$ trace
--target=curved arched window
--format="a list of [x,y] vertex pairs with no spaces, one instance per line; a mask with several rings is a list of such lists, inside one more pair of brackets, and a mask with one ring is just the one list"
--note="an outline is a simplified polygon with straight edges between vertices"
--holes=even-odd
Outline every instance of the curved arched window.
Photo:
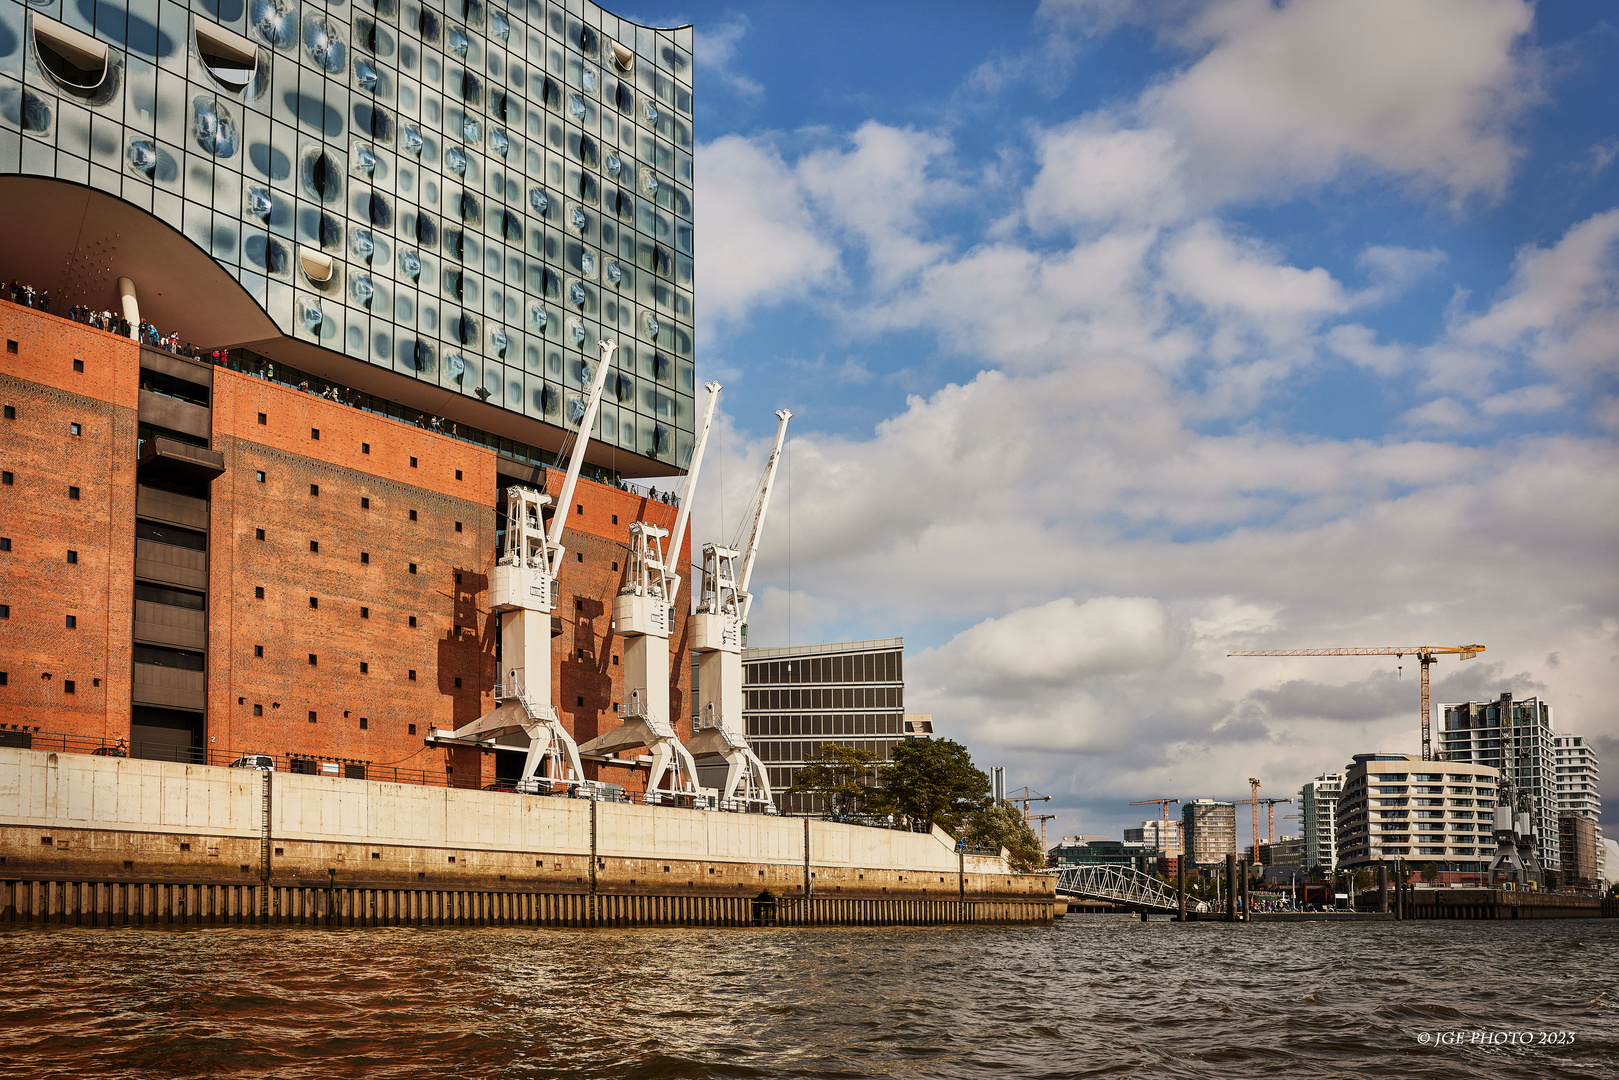
[[54,20],[37,15],[33,19],[33,35],[36,52],[41,65],[54,80],[69,92],[84,95],[99,89],[108,77],[110,66],[108,46],[87,34]]
[[211,76],[223,86],[239,91],[251,86],[257,71],[259,50],[251,40],[222,27],[198,19],[194,24],[195,45],[198,57]]
[[300,265],[306,277],[313,283],[323,283],[331,280],[334,274],[334,263],[332,257],[322,252],[300,246],[298,251]]

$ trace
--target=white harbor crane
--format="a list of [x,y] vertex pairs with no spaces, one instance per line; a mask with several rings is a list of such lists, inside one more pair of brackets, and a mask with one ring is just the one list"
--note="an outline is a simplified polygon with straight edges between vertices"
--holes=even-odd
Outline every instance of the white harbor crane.
[[[678,566],[691,506],[721,384],[713,381],[705,385],[709,395],[696,437],[672,536],[668,530],[640,521],[631,524],[631,547],[625,582],[614,601],[614,631],[625,638],[623,661],[629,699],[620,715],[622,725],[579,746],[580,754],[595,756],[643,746],[651,750],[651,765],[646,788],[647,803],[683,797],[698,807],[713,807],[716,792],[699,787],[694,756],[676,735],[671,721],[669,640],[681,577],[669,569],[671,560]],[[662,541],[668,537],[667,557]]]
[[595,372],[548,534],[545,530],[543,508],[551,504],[550,496],[516,485],[507,489],[508,518],[503,551],[491,578],[491,607],[499,613],[502,674],[494,689],[496,709],[455,730],[435,729],[431,741],[439,744],[492,746],[497,738],[521,732],[530,740],[518,791],[533,794],[559,787],[594,789],[594,783],[585,779],[576,742],[561,724],[553,703],[551,623],[557,600],[557,583],[564,552],[562,534],[617,343],[603,340],[601,359]]
[[748,587],[762,538],[763,526],[791,412],[780,409],[774,445],[766,467],[746,547],[743,551],[714,544],[704,544],[702,593],[693,624],[693,650],[699,653],[698,688],[700,698],[693,737],[686,745],[695,756],[719,755],[728,765],[725,785],[720,794],[721,807],[756,807],[768,813],[775,812],[772,792],[764,766],[747,743],[743,718],[743,676],[741,658],[745,626],[752,600]]

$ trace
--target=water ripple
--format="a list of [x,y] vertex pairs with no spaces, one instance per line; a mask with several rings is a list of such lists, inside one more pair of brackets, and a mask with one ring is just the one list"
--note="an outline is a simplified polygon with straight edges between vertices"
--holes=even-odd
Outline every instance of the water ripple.
[[[1127,1077],[1206,1078],[1264,1073],[1372,1077],[1596,1078],[1619,1074],[1619,969],[1607,962],[1619,944],[1619,922],[1218,925],[1144,923],[1108,916],[1074,916],[1051,928],[903,928],[767,930],[98,930],[22,928],[0,932],[0,1030],[6,1034],[0,1072],[32,1077],[375,1077],[696,1080],[766,1077],[814,1080]],[[1573,1046],[1435,1046],[1418,1042],[1425,1031],[1573,1031]]]

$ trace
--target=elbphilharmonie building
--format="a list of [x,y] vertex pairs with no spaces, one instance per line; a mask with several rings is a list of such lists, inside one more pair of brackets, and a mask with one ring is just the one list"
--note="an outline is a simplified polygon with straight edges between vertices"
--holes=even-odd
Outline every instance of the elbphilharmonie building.
[[694,413],[691,30],[640,27],[583,0],[498,3],[485,0],[195,0],[190,7],[167,0],[0,0],[0,273],[50,293],[56,306],[128,312],[205,349],[223,348],[433,415],[541,455],[555,450],[583,414],[585,378],[604,338],[619,343],[589,461],[628,476],[678,473],[690,453]]

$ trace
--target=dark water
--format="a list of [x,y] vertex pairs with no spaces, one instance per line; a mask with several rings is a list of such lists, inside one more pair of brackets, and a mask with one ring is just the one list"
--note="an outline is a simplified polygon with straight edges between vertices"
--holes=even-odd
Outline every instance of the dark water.
[[[34,1077],[477,1077],[730,1078],[1209,1076],[1619,1077],[1619,922],[1190,925],[1073,915],[1053,928],[596,931],[198,931],[31,929],[0,932],[0,1074]],[[1419,1041],[1424,1032],[1476,1032],[1572,1032],[1572,1046],[1438,1045]]]

